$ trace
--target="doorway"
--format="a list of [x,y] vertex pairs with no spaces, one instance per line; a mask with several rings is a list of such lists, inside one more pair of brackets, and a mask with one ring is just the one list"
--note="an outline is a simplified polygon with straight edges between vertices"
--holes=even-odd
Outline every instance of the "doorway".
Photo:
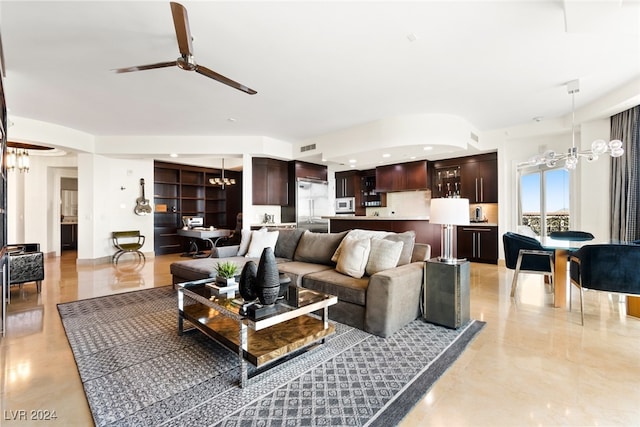
[[78,182],[77,178],[72,178],[62,177],[60,181],[60,224],[61,230],[60,235],[61,251],[77,250],[78,222]]

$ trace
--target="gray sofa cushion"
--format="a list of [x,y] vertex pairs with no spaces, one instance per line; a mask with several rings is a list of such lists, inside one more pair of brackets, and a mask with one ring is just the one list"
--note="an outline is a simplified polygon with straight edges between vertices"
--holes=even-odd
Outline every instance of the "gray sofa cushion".
[[340,301],[345,301],[365,307],[366,299],[366,294],[369,281],[369,277],[365,277],[358,279],[342,274],[333,269],[329,269],[318,272],[308,274],[304,276],[302,281],[304,287],[325,293],[337,296]]
[[336,265],[331,260],[332,257],[340,243],[348,232],[334,233],[319,233],[311,232],[307,230],[302,235],[299,242],[293,259],[297,261],[322,264],[325,265]]
[[298,286],[302,286],[302,278],[307,274],[325,270],[333,268],[330,266],[319,264],[309,263],[303,262],[293,261],[291,262],[285,262],[278,264],[278,269],[280,273],[285,273],[291,279],[292,283]]
[[412,262],[412,256],[415,243],[415,232],[411,230],[399,233],[390,234],[384,237],[384,239],[394,241],[403,241],[403,248],[397,265],[399,266],[408,264]]
[[[218,258],[205,258],[181,261],[174,262],[170,264],[170,271],[176,284],[176,278],[180,281],[185,281],[198,280],[216,276],[216,266],[218,262],[223,262],[227,261],[232,262],[238,266],[238,271],[240,273],[246,262],[253,260],[257,265],[260,258],[250,258],[242,256],[235,256],[222,259]],[[276,258],[276,262],[280,263],[289,261],[283,258]]]
[[278,257],[290,259],[293,259],[297,247],[301,237],[304,232],[304,229],[281,229],[279,235],[274,251],[275,256]]

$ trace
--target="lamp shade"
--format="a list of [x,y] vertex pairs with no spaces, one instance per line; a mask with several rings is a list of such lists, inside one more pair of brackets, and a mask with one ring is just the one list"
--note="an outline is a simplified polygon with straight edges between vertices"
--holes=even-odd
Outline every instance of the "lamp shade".
[[469,200],[464,198],[437,198],[431,199],[430,214],[430,223],[436,224],[469,225]]

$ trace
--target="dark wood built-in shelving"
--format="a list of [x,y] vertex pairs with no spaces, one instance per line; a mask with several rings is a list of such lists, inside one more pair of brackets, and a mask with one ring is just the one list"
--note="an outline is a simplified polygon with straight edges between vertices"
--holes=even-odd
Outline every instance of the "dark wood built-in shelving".
[[154,191],[153,195],[154,211],[154,226],[155,254],[175,253],[183,251],[185,243],[182,237],[177,235],[177,229],[182,226],[182,216],[196,216],[204,218],[204,226],[213,226],[217,228],[235,228],[235,222],[236,214],[242,210],[242,173],[225,169],[225,177],[236,179],[236,184],[227,186],[223,189],[218,185],[210,184],[209,179],[221,176],[221,170],[201,167],[161,162],[154,162]]

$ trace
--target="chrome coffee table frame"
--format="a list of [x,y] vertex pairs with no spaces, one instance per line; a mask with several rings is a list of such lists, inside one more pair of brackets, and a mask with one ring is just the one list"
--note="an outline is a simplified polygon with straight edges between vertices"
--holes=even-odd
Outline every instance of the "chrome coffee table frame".
[[[207,284],[215,284],[215,278],[174,284],[174,288],[178,290],[178,335],[185,331],[184,320],[188,321],[198,330],[238,355],[240,366],[240,386],[244,388],[249,384],[248,368],[247,363],[251,363],[258,368],[263,367],[267,368],[297,352],[319,342],[324,342],[325,338],[335,332],[335,327],[328,322],[328,307],[337,303],[337,297],[302,288],[296,288],[298,307],[289,305],[286,298],[275,304],[273,313],[257,319],[253,319],[247,315],[240,314],[240,306],[233,303],[234,299],[215,295],[215,290]],[[271,333],[276,333],[282,342],[278,343],[270,339]],[[312,317],[308,314],[321,310],[320,318]],[[265,344],[275,346],[270,351],[263,348]],[[193,300],[194,304],[184,304],[189,299]]]

